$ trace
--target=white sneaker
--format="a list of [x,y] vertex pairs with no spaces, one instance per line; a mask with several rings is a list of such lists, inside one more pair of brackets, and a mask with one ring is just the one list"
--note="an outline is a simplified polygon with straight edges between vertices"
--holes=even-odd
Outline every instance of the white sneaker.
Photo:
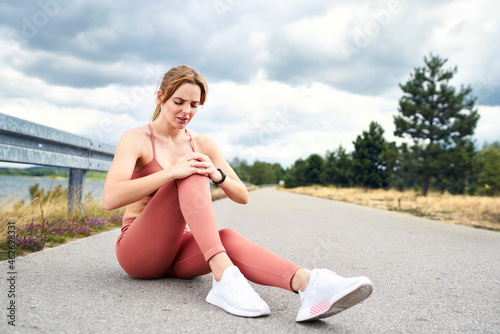
[[223,309],[227,312],[238,316],[247,317],[256,317],[270,314],[270,309],[266,302],[262,300],[255,290],[250,285],[247,280],[236,266],[231,266],[225,270],[219,283],[213,278],[213,286],[206,298],[207,302]]
[[301,299],[301,307],[297,315],[296,321],[299,322],[319,319],[334,315],[360,302],[369,297],[373,289],[371,281],[366,277],[344,278],[326,269],[314,269],[311,272],[308,286],[304,292],[299,291]]

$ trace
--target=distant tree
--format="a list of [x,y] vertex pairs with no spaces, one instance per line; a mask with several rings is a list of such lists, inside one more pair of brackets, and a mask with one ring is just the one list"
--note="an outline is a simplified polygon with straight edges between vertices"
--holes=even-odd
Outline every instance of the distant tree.
[[495,149],[500,151],[500,142],[496,141],[498,142],[495,142],[489,145],[490,146],[486,145],[485,148],[487,148],[487,147]]
[[449,82],[457,72],[457,67],[445,71],[442,66],[448,61],[432,54],[428,57],[424,57],[425,67],[415,68],[406,84],[400,86],[404,93],[399,102],[398,114],[394,119],[396,129],[393,134],[400,137],[412,139],[413,143],[406,147],[407,154],[402,162],[414,168],[415,176],[421,179],[423,195],[427,195],[432,180],[443,177],[452,179],[460,173],[467,173],[472,158],[469,144],[478,120],[479,116],[474,106],[476,98],[471,96],[472,89],[462,87],[458,93],[454,87],[449,85]]
[[305,171],[306,184],[309,185],[318,184],[316,185],[322,184],[322,179],[321,177],[324,163],[323,159],[320,155],[316,154],[312,154],[306,160],[307,164],[306,173]]
[[249,173],[250,167],[246,160],[242,160],[237,157],[236,157],[231,160],[230,165],[241,180],[245,182],[249,182],[250,180],[250,171]]
[[[389,162],[389,179],[390,185],[401,190],[411,188],[421,191],[421,183],[418,179],[417,174],[419,160],[415,159],[412,150],[407,143],[402,143],[400,146],[396,147],[391,144],[388,146],[388,150],[396,148],[396,153],[393,153],[396,160],[385,160]],[[392,175],[395,179],[390,179]]]
[[273,184],[277,183],[275,173],[271,164],[264,162],[259,161],[255,161],[253,165],[249,168],[250,183],[257,185],[268,184]]
[[402,156],[401,151],[397,146],[395,142],[387,142],[385,148],[381,155],[381,158],[384,162],[386,166],[386,172],[388,187],[395,188],[401,191],[406,188],[413,187],[412,178],[402,169],[400,165],[402,160]]
[[308,165],[306,161],[302,159],[298,159],[287,171],[285,178],[285,188],[292,188],[300,186],[306,186],[306,172],[308,168]]
[[500,143],[495,143],[487,147],[486,147],[479,152],[478,156],[481,166],[481,170],[479,174],[478,185],[479,193],[482,194],[493,196],[500,194]]
[[354,182],[354,177],[353,166],[352,155],[348,153],[342,146],[340,146],[336,152],[337,160],[337,173],[333,179],[334,183],[339,187],[350,187]]
[[478,162],[475,158],[476,152],[473,141],[462,140],[457,142],[456,146],[454,148],[443,153],[442,157],[446,163],[444,167],[434,180],[437,189],[439,189],[443,194],[446,190],[453,194],[458,194],[471,193],[476,189],[477,179],[479,168]]
[[327,151],[325,155],[323,171],[321,177],[322,183],[326,185],[329,185],[334,184],[333,180],[334,176],[337,171],[336,169],[337,167],[337,160],[336,156],[334,152]]
[[353,166],[356,182],[364,187],[373,188],[383,187],[387,186],[387,167],[382,158],[383,154],[386,149],[386,142],[383,135],[385,131],[377,122],[370,122],[369,131],[363,131],[362,135],[358,135],[356,139],[353,143],[355,148],[352,155],[353,161]]
[[275,176],[275,183],[277,183],[280,181],[284,180],[286,173],[286,172],[280,164],[276,163],[275,162],[272,166]]
[[335,185],[340,188],[341,187],[349,187],[353,183],[353,179],[352,160],[350,154],[348,154],[341,144],[336,151],[332,152],[328,151],[326,154],[322,177],[323,183],[327,185]]

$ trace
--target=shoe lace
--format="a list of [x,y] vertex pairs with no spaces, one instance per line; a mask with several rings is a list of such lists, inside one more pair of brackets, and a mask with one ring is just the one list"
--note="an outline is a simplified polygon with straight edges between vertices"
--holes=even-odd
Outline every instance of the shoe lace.
[[324,269],[321,275],[317,275],[315,278],[314,282],[314,286],[327,286],[331,284],[333,278],[334,280],[337,276],[336,273],[333,272],[329,270]]
[[238,295],[252,293],[253,291],[252,287],[249,285],[245,278],[241,274],[237,274],[231,279],[225,282],[224,287],[229,295],[233,296]]

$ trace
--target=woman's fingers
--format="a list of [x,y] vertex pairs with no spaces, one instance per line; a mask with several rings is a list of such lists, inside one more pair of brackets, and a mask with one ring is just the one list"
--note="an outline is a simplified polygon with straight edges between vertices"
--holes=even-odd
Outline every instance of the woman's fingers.
[[190,166],[195,168],[199,168],[197,171],[198,174],[206,175],[210,178],[216,177],[218,172],[216,168],[213,164],[209,156],[196,152],[186,155],[186,159],[190,162]]
[[190,164],[191,166],[195,167],[208,169],[210,168],[214,168],[213,164],[211,162],[197,161],[191,161]]
[[188,161],[192,160],[205,161],[211,162],[209,156],[203,154],[198,152],[194,152],[187,155],[186,156],[186,157]]
[[209,169],[212,168],[216,169],[215,168],[209,156],[196,152],[186,155],[186,159],[190,162],[191,166],[196,167]]

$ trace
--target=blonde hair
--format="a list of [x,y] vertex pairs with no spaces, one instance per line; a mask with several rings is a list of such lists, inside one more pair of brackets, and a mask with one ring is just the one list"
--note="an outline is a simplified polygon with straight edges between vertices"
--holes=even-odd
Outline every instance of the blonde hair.
[[202,76],[194,69],[185,65],[181,65],[171,69],[165,73],[161,82],[159,89],[162,93],[162,100],[158,101],[154,112],[151,119],[153,121],[159,117],[161,110],[160,104],[165,103],[181,85],[188,83],[196,85],[200,87],[201,93],[199,104],[203,105],[205,101],[208,89],[206,82]]

